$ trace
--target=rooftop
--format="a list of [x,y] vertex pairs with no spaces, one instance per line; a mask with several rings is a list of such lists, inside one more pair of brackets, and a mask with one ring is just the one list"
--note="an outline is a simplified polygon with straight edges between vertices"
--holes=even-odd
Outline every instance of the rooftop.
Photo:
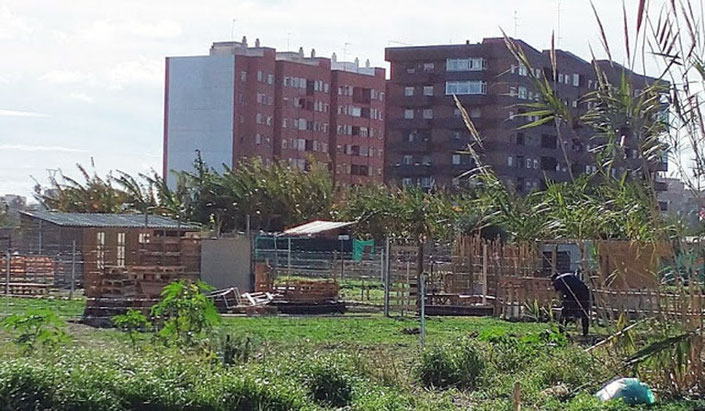
[[94,227],[117,228],[136,228],[169,229],[198,230],[197,226],[193,224],[182,222],[180,223],[173,219],[155,215],[147,215],[146,220],[147,224],[145,224],[145,214],[111,214],[89,213],[68,213],[49,211],[21,211],[21,214],[64,227]]

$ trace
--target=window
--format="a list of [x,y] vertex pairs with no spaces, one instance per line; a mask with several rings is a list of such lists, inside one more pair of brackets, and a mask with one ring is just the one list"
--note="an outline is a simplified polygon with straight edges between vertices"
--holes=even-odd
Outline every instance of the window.
[[97,232],[96,237],[96,265],[99,270],[103,270],[105,267],[105,232]]
[[452,157],[451,161],[452,165],[460,165],[461,159],[459,154],[453,154]]
[[433,96],[434,92],[433,86],[424,86],[423,88],[423,92],[424,96]]
[[150,233],[146,233],[142,232],[138,234],[138,243],[141,244],[146,244],[150,242]]
[[412,109],[405,109],[404,112],[404,118],[407,119],[413,119],[414,117],[414,110]]
[[409,187],[413,185],[413,182],[412,178],[406,177],[404,178],[402,178],[402,186],[407,187]]
[[519,87],[518,88],[518,98],[522,99],[526,99],[527,97],[527,91],[526,87],[521,86]]
[[426,72],[431,72],[433,71],[435,67],[434,68],[434,63],[424,63],[423,67],[423,71]]
[[466,59],[447,59],[446,64],[446,71],[479,71],[483,70],[487,68],[486,61],[482,58],[468,58]]
[[471,108],[469,113],[471,118],[479,118],[482,116],[482,112],[481,108]]
[[486,82],[480,81],[450,81],[446,83],[446,95],[471,95],[486,94],[487,88]]
[[429,188],[433,186],[434,182],[434,181],[433,177],[427,176],[421,178],[421,186],[424,188]]
[[348,114],[354,117],[361,117],[362,111],[360,107],[351,106],[349,109],[349,113]]
[[257,74],[257,81],[262,82],[263,80],[263,75],[262,71],[259,71],[258,69]]
[[261,136],[258,132],[255,136],[255,143],[256,145],[260,145],[261,143]]
[[262,124],[263,122],[263,117],[261,113],[257,113],[256,116],[256,123],[258,124]]
[[413,161],[413,156],[411,155],[404,155],[402,158],[402,164],[407,165],[411,165]]
[[247,72],[243,71],[242,73],[241,71],[241,77],[240,75],[241,82],[246,82],[247,76]]
[[117,266],[120,267],[125,267],[125,237],[126,237],[124,232],[117,233],[117,250],[116,248]]
[[407,96],[413,96],[414,94],[414,87],[405,87],[404,91],[404,95]]
[[573,86],[578,87],[580,84],[580,78],[579,74],[575,73],[577,74],[573,74]]
[[509,167],[513,167],[513,158],[512,156],[508,156],[507,161],[508,168]]
[[521,76],[527,76],[528,74],[527,67],[523,64],[519,64],[518,74]]
[[426,119],[432,119],[433,117],[433,110],[431,109],[424,109],[423,112],[423,118]]
[[274,81],[274,75],[270,74],[269,74],[267,78],[267,83],[270,85],[272,85]]
[[270,116],[269,115],[266,119],[266,125],[271,126],[272,124],[272,117]]
[[558,83],[563,83],[564,81],[564,75],[561,73],[559,73],[558,76]]

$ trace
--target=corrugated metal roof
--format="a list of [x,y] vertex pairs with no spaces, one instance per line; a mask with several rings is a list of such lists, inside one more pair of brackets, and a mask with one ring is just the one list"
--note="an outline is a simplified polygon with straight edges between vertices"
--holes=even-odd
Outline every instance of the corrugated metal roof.
[[292,236],[295,235],[314,235],[348,226],[356,223],[354,222],[336,222],[317,220],[285,230],[283,234]]
[[[91,213],[68,213],[48,211],[23,211],[22,214],[61,226],[70,227],[100,227],[131,228],[145,228],[145,218],[144,214],[113,214]],[[148,215],[146,228],[157,229],[173,229],[194,230],[199,228],[195,225],[183,222],[181,224],[177,221],[170,218],[154,215]]]

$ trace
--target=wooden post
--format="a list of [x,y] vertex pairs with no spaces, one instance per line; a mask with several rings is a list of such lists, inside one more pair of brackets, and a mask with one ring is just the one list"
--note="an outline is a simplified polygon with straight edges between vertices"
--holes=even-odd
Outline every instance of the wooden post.
[[483,242],[482,251],[483,251],[482,268],[482,301],[483,307],[487,302],[487,271],[488,267],[487,244]]
[[422,348],[426,347],[425,346],[425,286],[425,277],[422,271],[418,278],[419,282],[418,287],[419,285],[420,307],[420,343]]
[[11,259],[11,255],[9,250],[8,250],[5,255],[6,261],[6,273],[5,294],[9,296],[10,290],[10,281]]
[[557,272],[557,252],[558,246],[559,245],[555,244],[551,251],[551,275],[559,274]]
[[513,411],[520,411],[521,409],[521,385],[519,381],[518,381],[514,384],[512,400]]
[[72,255],[71,274],[69,299],[72,299],[75,289],[76,266],[76,242],[77,241],[73,240],[72,245]]

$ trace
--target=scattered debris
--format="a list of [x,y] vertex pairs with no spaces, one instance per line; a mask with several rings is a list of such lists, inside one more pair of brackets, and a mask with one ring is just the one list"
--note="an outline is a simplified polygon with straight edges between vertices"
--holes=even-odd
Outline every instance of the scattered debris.
[[547,396],[555,397],[561,399],[566,399],[570,394],[570,390],[565,384],[561,383],[557,385],[546,389],[541,393]]
[[418,327],[406,327],[401,330],[401,333],[407,335],[416,335],[420,334],[420,328]]
[[641,404],[650,405],[655,403],[655,398],[651,389],[637,378],[619,378],[609,382],[602,387],[595,395],[602,401],[608,401],[614,399],[622,399],[623,402],[629,405],[634,405]]

